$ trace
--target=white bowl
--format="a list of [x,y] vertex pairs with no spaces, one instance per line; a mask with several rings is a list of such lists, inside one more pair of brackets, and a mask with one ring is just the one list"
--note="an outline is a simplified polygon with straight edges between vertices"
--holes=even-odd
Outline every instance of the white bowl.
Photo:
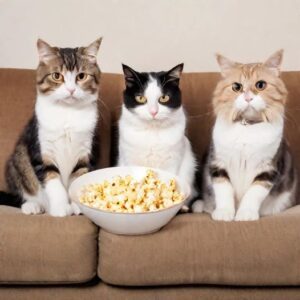
[[[107,168],[94,171],[81,176],[75,180],[70,186],[69,193],[71,200],[77,204],[80,208],[82,213],[90,219],[96,224],[107,231],[112,233],[124,235],[138,235],[151,233],[156,231],[169,222],[178,212],[190,194],[190,189],[187,183],[183,182],[172,174],[158,169],[132,166],[133,167],[119,167]],[[179,191],[184,195],[183,201],[170,207],[156,211],[151,212],[131,213],[126,213],[112,212],[90,207],[80,203],[79,199],[82,189],[86,185],[96,183],[100,183],[106,180],[110,180],[115,176],[124,176],[129,175],[138,180],[145,176],[146,172],[149,168],[155,171],[158,176],[161,180],[166,182],[172,178],[175,178]]]

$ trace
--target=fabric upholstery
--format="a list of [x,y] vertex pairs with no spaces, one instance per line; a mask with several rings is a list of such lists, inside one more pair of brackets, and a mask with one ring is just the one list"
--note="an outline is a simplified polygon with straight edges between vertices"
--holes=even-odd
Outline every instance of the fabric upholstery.
[[298,229],[300,225],[300,205],[276,216],[266,217],[254,222],[215,222],[206,214],[183,214],[176,217],[160,231],[152,234],[141,236],[124,236],[111,234],[100,229],[99,246],[99,262],[98,275],[105,282],[110,284],[132,286],[178,285],[183,284],[212,284],[249,286],[300,285],[300,274],[299,270],[300,262],[300,233]]
[[11,283],[37,283],[41,284],[66,283],[72,283],[85,282],[90,280],[96,276],[97,262],[97,248],[98,228],[89,220],[83,216],[59,218],[54,218],[47,215],[35,216],[27,216],[23,214],[17,209],[0,206],[0,284]]

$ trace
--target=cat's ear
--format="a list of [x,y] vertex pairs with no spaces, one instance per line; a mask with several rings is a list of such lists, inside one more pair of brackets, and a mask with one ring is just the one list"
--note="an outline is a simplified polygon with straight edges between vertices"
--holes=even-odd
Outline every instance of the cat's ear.
[[280,75],[280,68],[282,63],[283,57],[283,49],[281,49],[279,50],[273,54],[265,61],[263,65],[271,70],[278,76]]
[[85,53],[87,57],[90,61],[95,63],[97,59],[97,54],[99,50],[102,41],[102,37],[99,38],[93,42],[88,46],[84,49],[84,53]]
[[51,60],[56,57],[56,53],[55,48],[52,47],[47,43],[41,39],[38,39],[37,42],[37,47],[40,61],[46,63],[46,64]]
[[128,66],[124,64],[122,64],[123,71],[125,80],[125,83],[127,87],[132,87],[134,83],[135,82],[139,79],[138,72],[134,70]]
[[236,67],[237,63],[227,58],[222,55],[217,53],[216,55],[216,59],[220,67],[222,76],[225,77],[232,69]]
[[184,64],[182,63],[180,64],[179,64],[171,69],[167,72],[167,76],[174,79],[175,80],[179,80],[183,70]]
[[163,83],[164,84],[171,82],[174,84],[179,85],[179,80],[181,76],[183,70],[184,64],[182,63],[178,65],[166,72],[164,77],[165,79]]

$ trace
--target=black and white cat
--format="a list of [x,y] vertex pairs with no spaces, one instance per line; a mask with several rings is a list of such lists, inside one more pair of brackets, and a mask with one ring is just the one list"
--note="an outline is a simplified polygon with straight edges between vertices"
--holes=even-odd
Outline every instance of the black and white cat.
[[177,175],[187,182],[193,191],[194,180],[196,168],[196,163],[189,140],[185,135],[186,125],[186,117],[182,106],[181,93],[179,86],[179,81],[183,68],[183,64],[180,64],[166,72],[148,73],[140,73],[125,65],[123,65],[126,87],[124,91],[124,100],[121,117],[119,121],[119,154],[118,165],[123,166],[134,165],[158,168],[168,171]]

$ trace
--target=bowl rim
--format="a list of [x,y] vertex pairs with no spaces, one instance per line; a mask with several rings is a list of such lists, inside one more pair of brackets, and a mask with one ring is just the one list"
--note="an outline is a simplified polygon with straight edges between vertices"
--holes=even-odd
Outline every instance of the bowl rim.
[[[191,193],[191,189],[189,185],[186,183],[185,184],[187,188],[187,192],[185,196],[185,199],[178,203],[173,204],[172,206],[161,209],[155,210],[156,211],[138,212],[116,212],[92,207],[82,203],[78,200],[72,200],[72,201],[85,207],[91,209],[105,213],[111,214],[130,215],[136,215],[149,214],[158,213],[180,205],[184,204],[184,201],[189,197]],[[170,172],[156,168],[140,166],[129,165],[131,166],[121,166],[102,168],[89,172],[80,176],[74,180],[69,188],[69,189],[68,193],[70,197],[71,188],[72,184],[77,180],[82,177],[88,174],[95,172],[109,169],[124,168],[138,168],[147,170],[150,169],[157,172],[169,174],[173,178],[178,182],[180,178],[176,175],[175,175]]]

